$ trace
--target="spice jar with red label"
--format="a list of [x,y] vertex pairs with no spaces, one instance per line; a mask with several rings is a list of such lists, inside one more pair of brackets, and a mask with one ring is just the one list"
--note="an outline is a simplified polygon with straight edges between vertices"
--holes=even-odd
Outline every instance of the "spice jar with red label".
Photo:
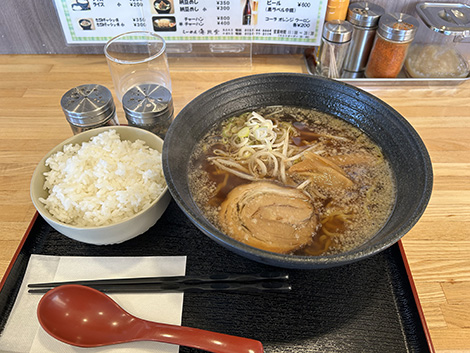
[[393,78],[397,77],[401,70],[409,47],[415,36],[419,23],[417,19],[409,15],[401,13],[396,13],[392,14],[386,14],[381,17],[379,21],[379,25],[373,47],[370,54],[368,62],[366,67],[365,76],[369,78]]

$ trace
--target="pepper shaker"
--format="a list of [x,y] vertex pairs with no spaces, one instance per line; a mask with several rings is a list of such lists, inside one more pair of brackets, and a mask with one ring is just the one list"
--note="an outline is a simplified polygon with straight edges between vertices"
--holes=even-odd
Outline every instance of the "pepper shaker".
[[358,2],[350,5],[349,7],[347,20],[353,25],[353,31],[351,40],[344,64],[344,70],[353,73],[363,72],[365,70],[368,58],[373,45],[379,20],[385,11],[381,6],[366,2]]
[[141,128],[153,132],[163,139],[174,117],[174,110],[171,92],[166,88],[160,85],[152,84],[136,85],[125,93],[122,100],[123,108],[129,125]]
[[96,84],[84,84],[71,89],[64,94],[61,99],[61,106],[66,118],[69,123],[74,134],[77,134],[84,131],[103,126],[115,126],[119,124],[116,114],[116,108],[110,91],[106,87]]
[[379,21],[379,25],[374,43],[365,71],[365,76],[369,78],[393,78],[397,77],[401,70],[409,47],[414,38],[419,26],[418,20],[409,15],[401,13],[396,13],[392,14],[387,14],[381,17]]
[[340,20],[333,20],[324,24],[321,43],[316,56],[317,60],[316,67],[316,73],[322,76],[333,78],[337,78],[341,77],[343,65],[351,38],[353,27],[349,22]]

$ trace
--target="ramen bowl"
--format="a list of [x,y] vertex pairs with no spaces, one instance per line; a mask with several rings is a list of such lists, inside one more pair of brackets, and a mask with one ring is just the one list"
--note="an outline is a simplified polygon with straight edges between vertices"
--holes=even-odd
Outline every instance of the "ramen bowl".
[[[316,269],[343,265],[369,257],[382,251],[394,244],[412,228],[422,215],[430,198],[433,178],[431,162],[425,146],[417,133],[401,115],[387,104],[370,94],[356,87],[338,81],[302,74],[279,73],[248,76],[225,82],[201,94],[188,104],[178,115],[166,134],[163,150],[163,169],[169,190],[178,205],[199,230],[219,244],[240,255],[255,261],[279,267],[301,269]],[[349,251],[333,255],[303,256],[276,253],[259,249],[238,241],[221,231],[204,216],[191,195],[188,175],[191,155],[195,147],[208,130],[222,120],[250,110],[274,105],[281,105],[315,109],[333,115],[350,123],[361,130],[380,146],[391,167],[396,186],[396,197],[393,209],[384,226],[365,242]]]

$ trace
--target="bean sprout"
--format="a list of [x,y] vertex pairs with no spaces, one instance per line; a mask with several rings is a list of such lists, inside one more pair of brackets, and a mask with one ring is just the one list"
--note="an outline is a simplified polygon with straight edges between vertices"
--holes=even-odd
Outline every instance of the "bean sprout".
[[[226,149],[213,149],[213,156],[208,159],[219,168],[240,177],[251,181],[269,178],[287,184],[287,170],[294,164],[300,161],[305,152],[310,151],[320,155],[324,152],[321,142],[299,146],[291,143],[291,138],[298,134],[297,130],[289,123],[266,118],[256,112],[250,112],[229,120],[223,127],[222,135],[226,143]],[[298,186],[302,189],[308,184]],[[328,138],[330,135],[320,135]]]
[[213,150],[213,157],[209,158],[216,166],[241,178],[249,180],[257,180],[268,177],[286,183],[286,170],[291,157],[305,149],[305,147],[289,146],[290,138],[295,132],[290,123],[278,122],[277,120],[264,118],[260,113],[253,112],[248,115],[244,114],[240,119],[236,118],[229,121],[223,128],[223,136],[229,144],[227,150],[217,149]]

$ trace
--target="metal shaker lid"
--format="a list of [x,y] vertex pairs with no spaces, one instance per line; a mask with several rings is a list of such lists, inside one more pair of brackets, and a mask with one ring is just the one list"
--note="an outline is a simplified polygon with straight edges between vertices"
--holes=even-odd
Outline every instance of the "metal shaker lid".
[[154,84],[145,84],[141,85],[135,86],[125,93],[122,99],[123,108],[127,119],[134,122],[138,121],[153,120],[157,118],[161,120],[164,120],[173,116],[173,104],[171,92],[166,88],[162,86]]
[[378,5],[368,2],[359,2],[350,4],[347,17],[348,21],[355,25],[363,27],[377,27],[380,17],[385,14],[385,9]]
[[347,42],[351,39],[353,28],[350,22],[339,20],[333,20],[331,21],[325,22],[322,36],[327,40],[333,42],[340,43]]
[[84,84],[71,89],[64,94],[61,99],[61,106],[65,114],[67,120],[71,123],[78,126],[85,126],[98,124],[107,120],[115,115],[115,105],[110,90],[103,86],[96,84]]
[[422,3],[419,3],[415,6],[420,17],[427,26],[434,31],[441,33],[445,35],[450,35],[466,37],[470,37],[470,6],[465,4],[457,3],[437,3],[426,2]]
[[387,39],[395,41],[402,41],[404,42],[413,40],[419,26],[418,20],[412,16],[402,13],[393,13],[391,14],[386,14],[382,16],[379,21],[378,33]]

